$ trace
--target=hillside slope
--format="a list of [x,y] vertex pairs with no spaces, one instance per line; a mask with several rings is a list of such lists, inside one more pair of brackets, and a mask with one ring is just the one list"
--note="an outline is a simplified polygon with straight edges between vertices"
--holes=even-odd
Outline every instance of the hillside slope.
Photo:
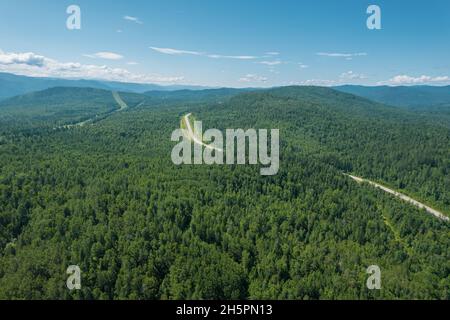
[[262,92],[244,93],[233,98],[221,108],[214,107],[208,108],[208,114],[201,114],[201,119],[217,119],[211,124],[222,128],[243,127],[281,128],[284,140],[290,140],[300,153],[305,149],[316,152],[343,171],[358,173],[365,178],[382,181],[397,189],[419,196],[421,200],[426,200],[444,210],[447,214],[450,213],[450,157],[450,128],[441,125],[433,120],[412,112],[372,102],[360,97],[326,88],[314,87],[286,87]]
[[[357,184],[341,173],[346,171],[383,179],[444,206],[448,202],[449,131],[412,113],[326,88],[306,87],[289,87],[257,92],[241,93],[222,103],[168,103],[161,109],[146,101],[138,107],[130,108],[95,124],[71,130],[36,131],[33,135],[15,135],[0,145],[0,298],[57,299],[440,299],[450,299],[448,252],[450,246],[449,225],[408,204],[371,187]],[[173,165],[171,133],[180,126],[180,117],[191,112],[203,122],[203,128],[280,128],[280,170],[277,175],[264,177],[259,174],[259,166],[227,165]],[[80,266],[83,279],[81,290],[69,291],[65,286],[67,265]],[[376,264],[382,269],[382,290],[367,290],[367,267]]]
[[204,87],[176,85],[168,85],[166,86],[154,84],[147,84],[131,83],[96,80],[87,80],[83,79],[77,80],[57,78],[33,77],[24,76],[6,73],[0,73],[0,100],[32,92],[39,91],[55,87],[95,88],[97,89],[142,93],[151,90],[166,91],[164,90],[197,89],[204,89]]
[[450,86],[397,86],[393,87],[387,86],[379,86],[373,87],[349,85],[335,87],[335,89],[344,92],[349,93],[382,103],[395,106],[406,107],[414,109],[426,109],[432,106],[446,105],[450,107]]
[[[0,122],[10,126],[14,125],[22,127],[29,126],[33,127],[68,124],[79,122],[97,116],[101,116],[111,112],[119,108],[116,101],[113,96],[111,91],[89,88],[56,87],[15,97],[0,102]],[[138,94],[128,93],[121,93],[132,105],[143,101],[147,98]]]

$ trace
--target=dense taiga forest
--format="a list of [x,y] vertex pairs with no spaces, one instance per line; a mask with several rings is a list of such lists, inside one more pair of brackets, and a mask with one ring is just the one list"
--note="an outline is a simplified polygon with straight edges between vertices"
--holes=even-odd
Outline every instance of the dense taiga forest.
[[[129,107],[121,112],[110,90],[83,88],[53,88],[0,102],[0,298],[29,299],[262,299],[450,299],[450,232],[449,223],[368,185],[356,183],[342,173],[350,173],[381,182],[450,215],[450,120],[446,106],[426,112],[384,105],[354,95],[320,87],[286,87],[244,92],[231,90],[160,92],[141,94],[119,93]],[[170,139],[172,131],[179,127],[181,117],[190,111],[202,120],[204,128],[280,128],[280,170],[276,176],[260,176],[258,166],[240,165],[173,165],[170,156],[174,143]],[[382,290],[368,290],[366,268],[378,264],[382,273]],[[81,270],[82,290],[68,290],[66,268],[77,264]],[[63,127],[90,119],[95,119],[83,126]]]

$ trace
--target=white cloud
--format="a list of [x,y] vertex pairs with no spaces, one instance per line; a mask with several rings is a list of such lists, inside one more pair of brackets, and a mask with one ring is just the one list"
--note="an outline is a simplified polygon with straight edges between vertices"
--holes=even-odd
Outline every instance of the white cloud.
[[353,57],[362,56],[367,56],[367,53],[363,52],[357,53],[334,53],[324,52],[320,52],[316,54],[320,56],[335,57],[341,57],[345,58],[350,59]]
[[256,59],[259,58],[255,56],[241,55],[236,56],[230,55],[222,55],[214,54],[210,54],[206,57],[217,59],[232,59],[245,60],[249,60]]
[[29,76],[40,77],[49,77],[95,79],[125,82],[148,83],[175,83],[183,80],[184,78],[180,76],[165,76],[157,74],[147,74],[133,73],[125,69],[119,68],[114,68],[104,65],[83,64],[75,62],[62,62],[30,52],[28,53],[6,53],[0,50],[0,72],[6,72]]
[[91,58],[97,58],[111,60],[119,60],[123,58],[123,56],[119,54],[111,52],[96,52],[98,53],[90,54],[84,54],[83,56]]
[[310,80],[306,80],[297,82],[290,82],[290,85],[296,85],[315,86],[332,86],[336,84],[336,81],[332,80],[320,79],[308,79]]
[[170,48],[151,47],[149,48],[160,53],[172,55],[181,55],[185,54],[192,55],[202,55],[202,53],[201,52],[185,50],[181,50]]
[[129,61],[131,62],[127,62],[127,65],[138,65],[138,63],[133,61]]
[[426,75],[423,75],[418,77],[414,77],[406,75],[398,75],[386,81],[382,81],[377,83],[377,84],[382,85],[403,85],[426,84],[443,84],[450,83],[450,77],[448,76],[438,76],[434,77]]
[[299,67],[302,69],[308,68],[309,66],[305,64],[301,63],[298,63]]
[[139,18],[131,16],[125,15],[127,16],[122,17],[126,20],[134,22],[138,24],[143,24],[143,23]]
[[349,80],[360,80],[368,78],[365,75],[356,73],[352,71],[348,71],[343,73],[342,73],[337,80],[321,79],[310,79],[293,83],[290,84],[292,84],[310,86],[331,86],[340,85],[344,83]]
[[272,52],[267,52],[264,54],[268,55],[275,56],[280,54],[281,53],[274,51],[270,51]]
[[274,61],[263,61],[257,62],[260,64],[271,66],[280,65],[282,62],[278,60]]
[[366,76],[362,74],[355,73],[352,71],[348,71],[346,72],[345,72],[340,75],[340,79],[347,80],[364,79],[366,78]]
[[172,55],[190,55],[205,56],[209,58],[216,59],[229,59],[246,60],[257,59],[259,58],[255,56],[245,55],[228,55],[212,54],[208,54],[203,52],[188,50],[183,50],[171,48],[167,48],[155,47],[152,46],[149,48],[160,53]]
[[260,76],[253,74],[248,74],[238,80],[240,81],[238,82],[266,82],[268,79],[266,77]]
[[35,54],[31,52],[23,53],[6,53],[0,50],[0,64],[3,65],[9,65],[18,64],[34,66],[38,66],[38,67],[43,65],[45,60],[45,57]]

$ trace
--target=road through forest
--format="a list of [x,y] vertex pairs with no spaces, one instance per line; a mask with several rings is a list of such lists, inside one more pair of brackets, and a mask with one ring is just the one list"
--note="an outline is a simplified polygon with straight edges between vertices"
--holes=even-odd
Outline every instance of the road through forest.
[[359,177],[348,174],[347,175],[358,183],[362,183],[364,182],[369,184],[384,191],[412,204],[417,207],[421,209],[425,209],[429,213],[440,219],[445,221],[449,221],[449,217],[442,213],[408,196],[386,187],[382,185],[372,181]]

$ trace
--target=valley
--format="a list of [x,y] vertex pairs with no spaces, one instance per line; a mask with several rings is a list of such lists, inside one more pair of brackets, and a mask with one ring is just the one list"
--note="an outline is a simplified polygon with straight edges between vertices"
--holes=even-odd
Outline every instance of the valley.
[[450,1],[444,0],[416,2],[386,1],[258,1],[177,0],[163,1],[60,1],[0,0],[0,209],[0,301],[89,301],[88,306],[107,301],[114,313],[140,307],[153,317],[174,318],[287,318],[311,307],[313,315],[326,311],[346,316],[356,312],[352,305],[378,301],[371,313],[387,314],[384,303],[411,310],[430,300],[444,306],[450,299],[450,60]]
[[[238,92],[222,91],[189,93],[190,103],[183,100],[187,93],[174,91],[163,96],[122,92],[113,96],[110,90],[78,88],[54,88],[3,101],[0,106],[1,135],[5,137],[0,149],[0,298],[13,299],[396,299],[449,299],[448,271],[449,224],[412,204],[380,191],[368,183],[356,183],[341,172],[353,172],[371,181],[384,181],[397,192],[420,194],[422,202],[450,213],[450,180],[449,127],[438,125],[434,118],[420,117],[415,112],[384,105],[346,93],[323,87],[284,87],[264,90]],[[180,117],[188,127],[191,112],[201,119],[205,127],[223,130],[227,128],[278,128],[280,132],[280,169],[275,176],[261,176],[257,167],[237,165],[173,165],[170,155],[175,143],[170,140],[171,133],[180,126]],[[83,281],[81,290],[69,291],[64,287],[67,264],[80,266]],[[383,278],[383,290],[368,290],[365,286],[367,266],[380,265]],[[91,126],[80,126],[75,130],[53,130],[55,124],[73,124],[93,118],[97,114],[118,110]]]
[[101,115],[102,116],[96,115],[95,117],[73,124],[65,125],[57,127],[54,128],[56,129],[69,129],[77,127],[81,127],[87,124],[102,120],[111,115],[117,112],[119,112],[129,108],[127,104],[121,99],[120,95],[116,92],[112,92],[112,94],[116,102],[119,107],[119,109],[111,111],[108,113]]

